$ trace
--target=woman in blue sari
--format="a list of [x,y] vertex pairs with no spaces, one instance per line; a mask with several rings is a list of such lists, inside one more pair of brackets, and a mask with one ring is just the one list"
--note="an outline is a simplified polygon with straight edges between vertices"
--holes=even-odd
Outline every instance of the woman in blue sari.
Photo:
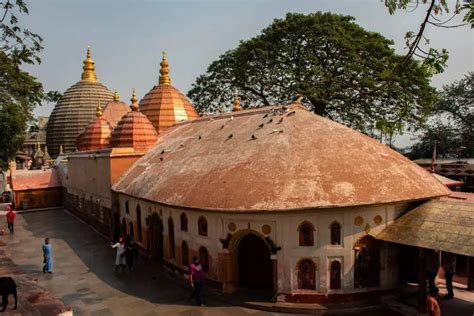
[[52,273],[52,245],[50,244],[50,240],[51,239],[47,238],[45,239],[45,243],[42,248],[43,250],[43,255],[44,259],[43,262],[44,264],[43,269],[43,273],[49,272],[47,273]]

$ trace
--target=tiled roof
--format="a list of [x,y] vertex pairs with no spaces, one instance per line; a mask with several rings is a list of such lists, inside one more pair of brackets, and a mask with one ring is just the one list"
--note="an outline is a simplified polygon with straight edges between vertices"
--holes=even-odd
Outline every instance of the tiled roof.
[[393,150],[370,137],[330,120],[314,114],[296,103],[286,108],[279,106],[240,111],[218,116],[200,118],[190,121],[176,124],[160,135],[158,143],[131,167],[114,187],[117,192],[169,205],[210,210],[243,211],[261,211],[345,207],[428,199],[432,197],[448,195],[450,191],[425,170]]
[[157,142],[158,136],[153,126],[144,114],[138,111],[131,111],[124,115],[115,128],[112,133],[109,144],[110,148],[119,147],[130,147],[140,151],[144,151],[152,146]]
[[19,191],[37,189],[53,188],[57,187],[61,187],[60,180],[56,173],[55,169],[47,169],[45,170],[17,170],[13,172],[12,187],[14,191]]
[[377,238],[383,240],[396,243],[431,249],[444,251],[467,256],[474,256],[474,203],[470,203],[456,202],[444,200],[432,200],[403,215],[397,219],[380,233]]
[[80,151],[97,150],[105,148],[108,148],[111,134],[111,128],[108,122],[101,116],[90,123],[85,132],[80,135],[76,143],[76,145],[79,150]]

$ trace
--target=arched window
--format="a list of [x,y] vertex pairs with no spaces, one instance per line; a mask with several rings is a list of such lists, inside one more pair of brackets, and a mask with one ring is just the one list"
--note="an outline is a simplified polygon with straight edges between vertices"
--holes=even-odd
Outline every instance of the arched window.
[[207,221],[204,217],[200,217],[198,220],[198,229],[199,235],[204,236],[208,236],[208,225]]
[[128,199],[125,203],[125,213],[128,214],[129,214],[129,203]]
[[141,214],[141,210],[140,205],[137,205],[136,210],[137,229],[137,237],[138,241],[142,242],[142,229]]
[[355,253],[354,276],[354,288],[367,288],[380,286],[380,242],[370,235],[368,235],[363,237],[355,243],[354,247]]
[[297,269],[298,273],[298,289],[311,290],[315,290],[316,288],[315,276],[316,272],[316,267],[313,261],[309,259],[304,259],[300,261],[299,261]]
[[338,261],[332,261],[330,267],[330,289],[341,289],[341,263]]
[[128,235],[127,234],[127,226],[125,218],[122,219],[121,230],[121,234],[124,236]]
[[341,227],[339,223],[335,222],[330,225],[330,241],[331,245],[341,245]]
[[180,218],[180,225],[181,231],[183,231],[187,232],[188,230],[188,221],[187,217],[185,213],[181,213]]
[[129,234],[134,238],[135,238],[134,233],[134,228],[133,223],[131,220],[129,223]]
[[314,246],[314,227],[311,223],[307,222],[303,222],[299,227],[299,245],[302,246]]
[[169,257],[170,259],[174,259],[175,257],[175,246],[174,229],[174,225],[173,221],[171,217],[169,217],[168,222],[168,228],[169,246]]
[[203,270],[203,271],[207,273],[209,270],[209,255],[208,251],[205,247],[201,247],[199,250],[199,256]]
[[181,253],[182,261],[182,265],[183,265],[187,266],[189,263],[189,250],[188,245],[186,241],[183,241],[182,244],[181,249],[182,255]]

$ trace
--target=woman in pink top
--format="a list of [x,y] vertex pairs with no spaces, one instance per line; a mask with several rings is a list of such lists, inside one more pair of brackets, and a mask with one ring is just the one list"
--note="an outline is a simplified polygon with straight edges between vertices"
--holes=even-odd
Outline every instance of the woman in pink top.
[[192,291],[191,296],[191,298],[195,298],[198,306],[202,306],[201,294],[204,281],[204,272],[202,266],[200,262],[199,257],[194,256],[192,262],[189,267],[189,279]]

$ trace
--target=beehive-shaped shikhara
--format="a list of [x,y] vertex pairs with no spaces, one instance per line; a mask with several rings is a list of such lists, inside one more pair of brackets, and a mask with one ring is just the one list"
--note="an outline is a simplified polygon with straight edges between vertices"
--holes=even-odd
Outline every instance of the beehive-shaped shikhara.
[[177,89],[171,85],[171,81],[169,75],[168,61],[164,52],[160,67],[161,65],[160,73],[159,84],[151,89],[140,101],[140,111],[147,116],[159,134],[177,122],[190,120],[198,117],[198,114],[186,96]]
[[53,158],[58,156],[61,145],[65,153],[75,151],[77,138],[95,117],[97,103],[101,100],[106,103],[113,100],[113,93],[105,86],[98,81],[95,72],[94,62],[91,58],[90,53],[90,49],[88,48],[86,57],[83,68],[82,79],[68,89],[66,91],[53,110],[48,122],[47,129],[47,145]]
[[103,116],[101,106],[99,101],[97,108],[96,119],[92,121],[83,133],[79,136],[77,140],[76,145],[79,151],[97,150],[101,149],[108,148],[111,134],[112,130],[110,125]]
[[139,107],[137,98],[134,89],[131,100],[132,103],[130,107],[132,110],[123,116],[113,131],[110,141],[110,147],[113,148],[120,147],[133,148],[138,151],[145,151],[156,143],[158,139],[158,135],[152,124],[144,114],[138,111]]

